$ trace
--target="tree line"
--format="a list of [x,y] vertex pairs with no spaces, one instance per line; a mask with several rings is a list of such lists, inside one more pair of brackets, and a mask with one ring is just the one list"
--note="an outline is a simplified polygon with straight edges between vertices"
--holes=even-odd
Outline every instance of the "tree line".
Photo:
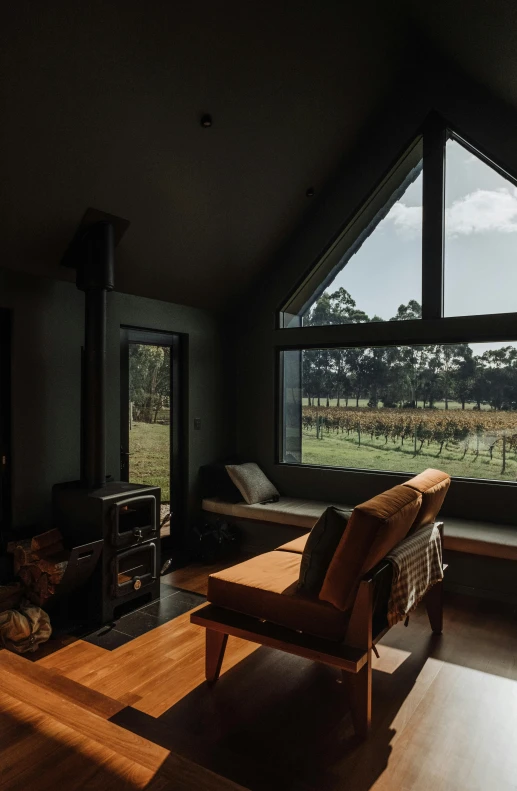
[[[304,350],[302,361],[302,390],[309,406],[329,406],[331,398],[337,400],[337,406],[359,406],[359,399],[368,399],[368,407],[434,408],[437,401],[443,401],[447,410],[451,401],[459,401],[463,410],[468,402],[475,404],[474,409],[481,409],[485,404],[494,410],[517,410],[517,348],[511,346],[487,351],[476,356],[468,343],[407,346]],[[343,287],[332,293],[325,293],[318,299],[304,318],[304,326],[320,326],[324,324],[364,323],[383,321],[379,316],[370,317],[358,308],[355,301]],[[421,319],[421,305],[412,299],[407,305],[401,305],[392,320]]]

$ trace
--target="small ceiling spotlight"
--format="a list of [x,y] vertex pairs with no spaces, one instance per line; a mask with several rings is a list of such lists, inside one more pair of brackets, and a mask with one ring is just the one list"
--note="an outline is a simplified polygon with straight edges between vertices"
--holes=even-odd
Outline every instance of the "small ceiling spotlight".
[[208,128],[212,126],[212,116],[208,114],[204,114],[200,119],[200,123],[203,128]]
[[306,197],[308,197],[309,198],[314,196],[315,192],[314,188],[313,187],[309,187],[306,191]]

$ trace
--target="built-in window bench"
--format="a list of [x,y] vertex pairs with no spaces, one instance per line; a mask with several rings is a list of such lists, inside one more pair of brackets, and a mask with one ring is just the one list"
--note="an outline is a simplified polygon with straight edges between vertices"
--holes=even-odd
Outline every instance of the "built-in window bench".
[[[476,593],[492,598],[498,598],[517,602],[517,568],[514,563],[517,559],[517,526],[511,526],[444,516],[444,547],[449,569],[447,575],[446,586],[459,592]],[[248,505],[244,502],[228,503],[218,498],[203,499],[203,510],[207,516],[223,518],[238,525],[242,531],[246,548],[255,551],[266,551],[309,531],[330,503],[282,496],[278,502],[272,503]],[[353,507],[342,504],[334,504],[344,509]]]
[[517,560],[517,526],[501,525],[493,523],[443,517],[444,525],[444,543],[445,549],[489,557],[513,560]]

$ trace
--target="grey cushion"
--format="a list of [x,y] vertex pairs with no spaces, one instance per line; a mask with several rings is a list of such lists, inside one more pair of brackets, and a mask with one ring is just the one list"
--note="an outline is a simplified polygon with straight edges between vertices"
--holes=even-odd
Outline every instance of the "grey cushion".
[[310,532],[302,557],[298,584],[298,588],[310,593],[319,594],[328,568],[347,525],[352,512],[351,510],[345,510],[330,506],[324,512]]
[[227,465],[226,469],[231,479],[242,495],[246,503],[250,504],[260,503],[265,501],[278,500],[279,494],[276,488],[257,465],[254,463],[248,463],[237,465]]

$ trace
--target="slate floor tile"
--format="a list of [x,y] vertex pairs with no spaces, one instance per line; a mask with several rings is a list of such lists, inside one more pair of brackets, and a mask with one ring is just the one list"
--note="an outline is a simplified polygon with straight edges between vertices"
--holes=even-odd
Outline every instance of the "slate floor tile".
[[192,594],[177,593],[177,595],[163,599],[147,606],[144,611],[158,620],[160,624],[164,623],[190,610],[205,600],[202,596],[193,598]]
[[125,634],[110,626],[106,626],[86,637],[82,638],[84,640],[107,650],[113,650],[127,643],[133,639],[132,635]]

